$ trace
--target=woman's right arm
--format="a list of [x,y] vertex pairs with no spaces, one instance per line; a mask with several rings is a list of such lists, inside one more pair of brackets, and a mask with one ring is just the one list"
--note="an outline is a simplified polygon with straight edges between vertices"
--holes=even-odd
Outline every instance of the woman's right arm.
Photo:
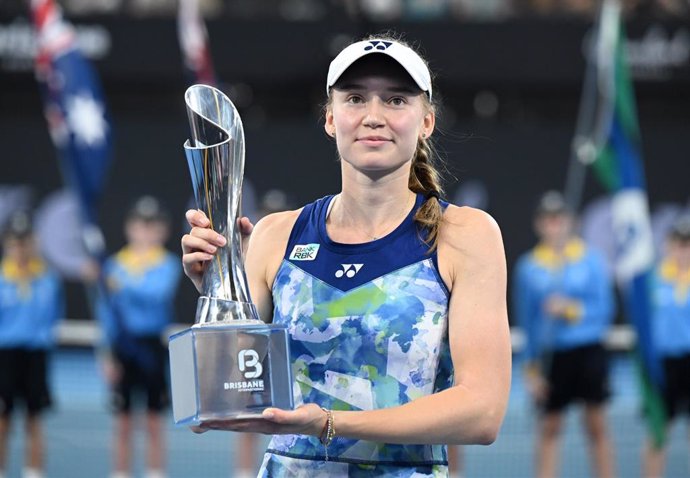
[[[247,246],[245,257],[245,269],[252,301],[257,308],[260,317],[267,322],[271,321],[273,308],[271,292],[273,282],[283,257],[291,231],[300,211],[287,211],[269,215],[260,220],[255,227],[246,217],[241,219],[241,225],[244,242]],[[201,280],[208,263],[214,256],[217,250],[225,244],[224,237],[210,229],[210,223],[204,213],[198,210],[188,210],[186,217],[192,229],[182,238],[183,262],[184,271],[200,293],[201,291]]]

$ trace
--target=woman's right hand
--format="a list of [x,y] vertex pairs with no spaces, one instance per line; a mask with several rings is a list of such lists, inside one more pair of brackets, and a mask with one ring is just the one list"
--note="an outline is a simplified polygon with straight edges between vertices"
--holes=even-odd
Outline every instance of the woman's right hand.
[[184,272],[191,280],[200,293],[203,273],[207,266],[208,261],[212,260],[219,247],[225,246],[226,241],[223,235],[217,233],[210,228],[210,222],[205,214],[199,210],[191,209],[186,212],[186,218],[191,228],[190,232],[182,237],[181,243],[183,254],[182,259]]

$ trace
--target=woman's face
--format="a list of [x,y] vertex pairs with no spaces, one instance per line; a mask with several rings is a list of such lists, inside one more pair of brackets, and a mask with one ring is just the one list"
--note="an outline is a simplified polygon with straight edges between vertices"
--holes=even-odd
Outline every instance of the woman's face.
[[333,88],[330,102],[326,115],[325,131],[336,138],[339,155],[343,161],[362,171],[383,172],[394,170],[412,159],[419,139],[424,135],[428,138],[434,129],[435,117],[424,95],[401,66],[391,59],[382,55],[370,55],[355,63],[346,71]]

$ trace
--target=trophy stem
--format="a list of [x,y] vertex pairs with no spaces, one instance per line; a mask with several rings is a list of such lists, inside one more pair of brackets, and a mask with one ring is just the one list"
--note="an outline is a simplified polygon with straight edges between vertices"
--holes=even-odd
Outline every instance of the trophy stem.
[[234,322],[238,321],[263,323],[259,318],[255,305],[251,303],[220,299],[206,296],[200,296],[197,302],[196,321],[193,327],[212,325],[221,325],[230,321]]
[[[204,193],[205,191],[207,210],[207,216],[209,220],[211,229],[215,231],[213,215],[211,208],[210,192],[208,188],[205,188]],[[224,292],[226,290],[223,269],[220,255],[216,255],[215,257],[217,264],[217,270],[221,284],[221,288]],[[208,154],[209,149],[204,149],[204,174],[205,184],[209,184],[209,178],[208,165],[209,161]],[[217,98],[216,101],[217,107],[219,107],[217,102]]]

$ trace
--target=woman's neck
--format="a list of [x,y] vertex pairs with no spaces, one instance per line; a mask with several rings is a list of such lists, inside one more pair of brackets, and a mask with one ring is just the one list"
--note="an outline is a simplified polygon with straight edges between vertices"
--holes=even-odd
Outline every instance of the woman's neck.
[[391,232],[403,221],[413,206],[416,194],[408,189],[408,177],[398,174],[397,177],[388,176],[380,179],[360,178],[349,180],[344,176],[342,192],[335,197],[327,222],[327,227],[334,240],[341,242],[365,242],[377,239]]

